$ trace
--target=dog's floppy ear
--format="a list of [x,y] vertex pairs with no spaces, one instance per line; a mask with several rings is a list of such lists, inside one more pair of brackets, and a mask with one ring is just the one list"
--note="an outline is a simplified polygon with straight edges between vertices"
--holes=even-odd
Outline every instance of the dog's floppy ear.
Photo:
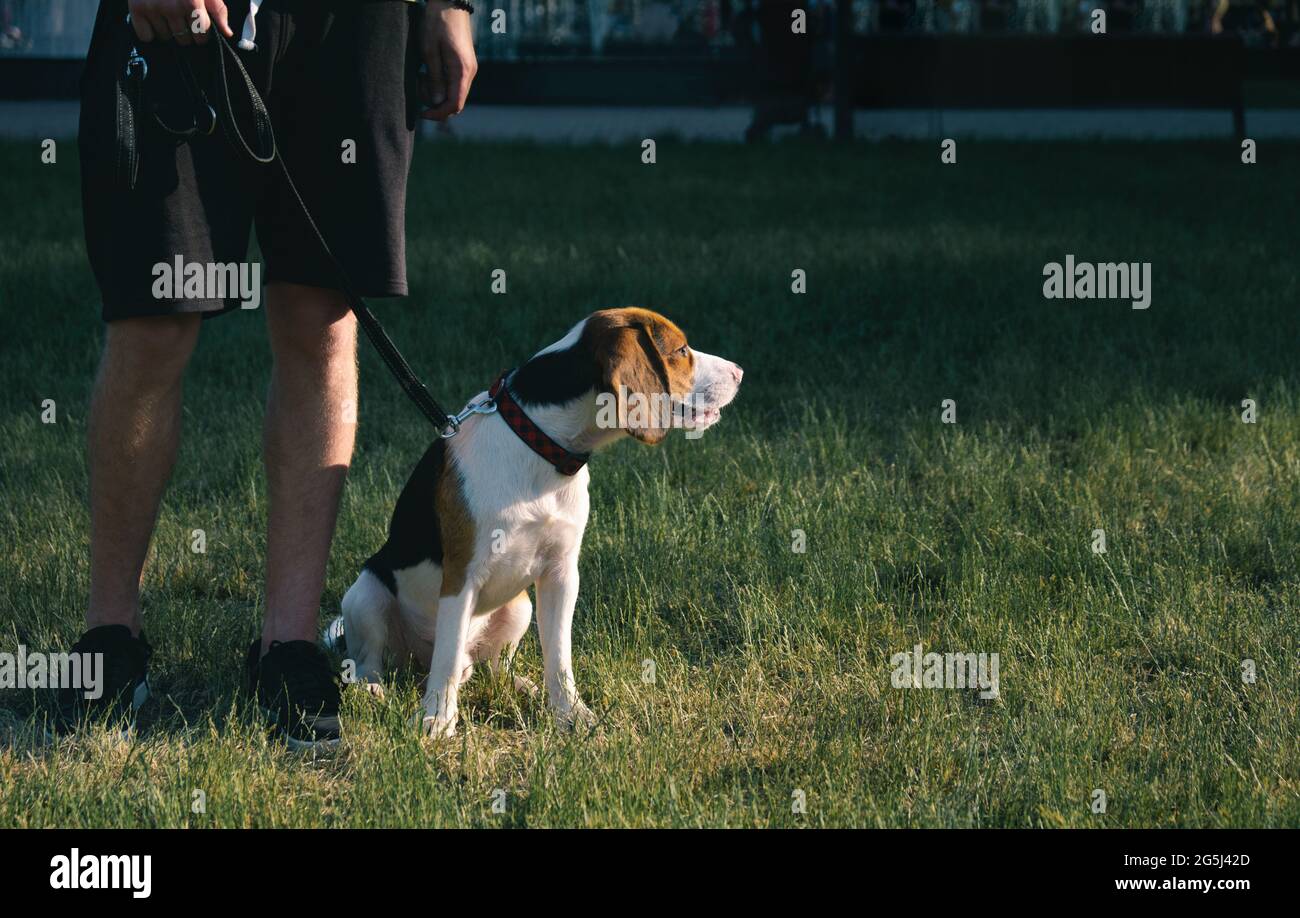
[[606,339],[599,351],[603,388],[617,398],[619,420],[629,435],[644,443],[657,444],[666,437],[672,418],[669,375],[667,367],[646,324],[635,320],[627,324],[610,328]]

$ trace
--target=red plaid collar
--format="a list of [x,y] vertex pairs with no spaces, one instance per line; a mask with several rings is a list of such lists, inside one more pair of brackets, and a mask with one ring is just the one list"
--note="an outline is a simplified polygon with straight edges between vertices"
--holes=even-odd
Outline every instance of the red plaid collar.
[[489,396],[496,404],[498,414],[524,443],[562,474],[569,476],[576,474],[588,462],[589,454],[573,453],[558,444],[538,427],[526,414],[517,403],[507,383],[507,379],[513,371],[504,371],[489,389]]

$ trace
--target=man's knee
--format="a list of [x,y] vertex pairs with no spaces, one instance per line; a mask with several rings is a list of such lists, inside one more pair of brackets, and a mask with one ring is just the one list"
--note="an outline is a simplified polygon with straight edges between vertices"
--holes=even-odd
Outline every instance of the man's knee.
[[124,373],[162,383],[174,382],[183,372],[192,354],[199,335],[201,316],[197,314],[142,317],[116,320],[107,325],[103,361],[117,373]]
[[289,360],[328,363],[339,360],[354,361],[357,336],[355,317],[345,297],[338,291],[278,283],[271,288],[267,305],[267,321],[274,355],[277,361]]

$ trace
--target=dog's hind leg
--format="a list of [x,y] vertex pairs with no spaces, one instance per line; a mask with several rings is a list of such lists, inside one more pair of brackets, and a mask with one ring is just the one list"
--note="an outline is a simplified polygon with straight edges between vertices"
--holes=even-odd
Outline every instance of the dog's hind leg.
[[356,681],[373,694],[382,697],[383,691],[381,680],[384,669],[385,655],[389,645],[390,615],[396,603],[396,598],[370,570],[364,570],[343,598],[344,637],[349,657],[356,663]]
[[[494,676],[504,667],[508,673],[519,642],[531,623],[533,608],[527,590],[523,590],[503,606],[489,614],[487,622],[477,634],[470,651],[472,660],[486,662],[490,671]],[[531,681],[519,676],[512,676],[514,688],[518,691],[530,695],[536,693],[537,688]]]

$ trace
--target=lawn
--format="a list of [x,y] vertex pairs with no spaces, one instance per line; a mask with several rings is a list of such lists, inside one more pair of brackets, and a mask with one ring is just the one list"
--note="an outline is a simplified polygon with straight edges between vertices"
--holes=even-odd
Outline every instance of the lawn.
[[[625,442],[596,457],[575,631],[577,681],[602,721],[593,732],[560,733],[543,709],[480,673],[469,684],[457,738],[433,745],[415,731],[418,673],[403,673],[383,703],[348,693],[344,744],[334,756],[301,757],[268,740],[239,685],[239,657],[260,623],[265,504],[258,434],[269,363],[262,316],[246,311],[207,323],[187,381],[184,442],[145,576],[145,613],[155,691],[134,744],[93,732],[50,745],[35,730],[35,692],[0,692],[0,826],[1300,826],[1300,647],[1300,449],[1298,145],[1263,144],[1257,165],[1241,165],[1235,145],[961,144],[958,165],[940,165],[938,144],[721,146],[662,143],[656,165],[642,165],[639,148],[424,144],[413,177],[408,226],[412,297],[376,309],[436,395],[457,405],[596,307],[642,303],[677,319],[696,346],[744,365],[742,393],[714,430],[652,449]],[[62,144],[57,165],[41,165],[36,144],[0,145],[0,651],[65,649],[77,636],[88,581],[83,433],[101,326],[81,236],[75,147]],[[329,621],[362,560],[381,543],[393,502],[431,433],[363,343],[359,443],[345,495],[320,618]],[[1043,299],[1043,266],[1070,253],[1079,260],[1152,262],[1152,303]],[[891,657],[919,643],[926,652],[998,652],[1001,694],[990,702],[971,690],[893,688]],[[535,630],[517,658],[523,675],[541,677]],[[508,293],[490,292],[495,268],[507,270]],[[190,551],[192,529],[206,531],[207,553]],[[807,293],[791,292],[793,269],[807,271]],[[56,401],[57,423],[41,423],[42,400]],[[1255,399],[1257,423],[1242,422],[1242,399]],[[943,400],[955,400],[956,423],[942,423]]]

